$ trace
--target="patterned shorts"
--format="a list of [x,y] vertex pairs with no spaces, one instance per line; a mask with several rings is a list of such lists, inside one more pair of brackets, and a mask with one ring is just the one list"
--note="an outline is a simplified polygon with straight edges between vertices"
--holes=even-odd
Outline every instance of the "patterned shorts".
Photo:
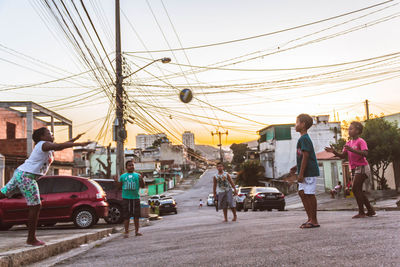
[[25,198],[28,206],[33,206],[41,204],[40,197],[39,188],[36,179],[39,178],[39,175],[34,174],[21,171],[17,169],[14,173],[12,179],[0,190],[4,195],[10,196],[15,193],[18,188],[22,194]]
[[354,180],[355,174],[362,174],[366,176],[366,180],[367,179],[371,177],[371,171],[369,165],[364,165],[362,166],[357,166],[353,169],[351,170],[353,182]]
[[233,199],[233,194],[231,188],[229,191],[221,192],[220,191],[217,195],[218,205],[218,209],[233,208],[237,207],[236,206],[236,202]]

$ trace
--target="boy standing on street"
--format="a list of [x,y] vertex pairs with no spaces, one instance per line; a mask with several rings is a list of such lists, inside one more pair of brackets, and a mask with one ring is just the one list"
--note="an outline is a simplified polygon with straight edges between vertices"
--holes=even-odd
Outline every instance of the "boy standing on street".
[[301,228],[313,228],[320,227],[317,220],[317,201],[315,196],[316,186],[316,180],[320,173],[314,149],[313,144],[307,132],[309,128],[313,125],[313,118],[307,114],[300,114],[297,118],[295,128],[296,132],[302,134],[297,143],[297,165],[290,170],[291,174],[293,174],[297,171],[298,176],[299,194],[308,217],[308,220],[299,227]]
[[135,231],[135,236],[140,236],[143,234],[139,233],[140,202],[139,188],[144,188],[144,182],[140,175],[134,171],[134,161],[130,160],[126,162],[126,168],[127,172],[121,175],[119,178],[115,177],[116,182],[122,185],[123,210],[124,220],[124,225],[125,229],[124,238],[129,238],[129,225],[130,219],[133,215],[134,219]]
[[236,208],[236,204],[233,199],[232,187],[234,190],[234,195],[238,195],[234,184],[229,174],[225,172],[223,164],[220,161],[217,165],[218,172],[213,178],[213,189],[214,199],[217,199],[218,209],[223,209],[224,217],[224,222],[228,222],[228,215],[227,217],[228,208],[232,209],[233,217],[232,221],[237,221]]

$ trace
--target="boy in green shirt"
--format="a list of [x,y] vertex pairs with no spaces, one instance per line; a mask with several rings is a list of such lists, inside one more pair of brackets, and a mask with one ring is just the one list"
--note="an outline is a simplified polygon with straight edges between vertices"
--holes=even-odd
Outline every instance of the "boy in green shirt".
[[307,114],[300,114],[297,118],[295,128],[296,132],[299,132],[301,136],[298,141],[297,146],[297,165],[290,170],[291,174],[295,174],[297,170],[299,196],[300,196],[308,217],[307,221],[300,226],[301,229],[320,227],[317,218],[317,201],[315,196],[316,190],[316,181],[318,176],[320,175],[319,168],[314,149],[313,144],[308,134],[308,130],[313,124],[313,118]]
[[122,185],[123,211],[125,231],[124,237],[127,238],[129,237],[129,222],[131,217],[134,216],[135,234],[137,236],[143,235],[139,231],[140,204],[139,188],[145,188],[144,182],[140,174],[134,172],[135,169],[133,160],[130,160],[125,163],[127,172],[121,175],[119,178],[115,177],[115,181],[121,185]]

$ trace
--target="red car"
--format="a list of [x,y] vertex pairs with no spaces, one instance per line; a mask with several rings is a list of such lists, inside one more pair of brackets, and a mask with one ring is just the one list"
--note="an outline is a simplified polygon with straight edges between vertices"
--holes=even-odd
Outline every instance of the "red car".
[[[106,194],[98,183],[90,179],[81,177],[69,176],[43,176],[38,181],[39,188],[42,202],[38,225],[53,225],[59,222],[64,222],[73,221],[76,227],[81,228],[88,228],[97,223],[99,219],[108,216],[108,205],[106,201]],[[0,230],[7,230],[14,225],[23,224],[27,224],[28,213],[28,209],[25,198],[20,193],[16,193],[10,198],[5,198],[0,200]]]

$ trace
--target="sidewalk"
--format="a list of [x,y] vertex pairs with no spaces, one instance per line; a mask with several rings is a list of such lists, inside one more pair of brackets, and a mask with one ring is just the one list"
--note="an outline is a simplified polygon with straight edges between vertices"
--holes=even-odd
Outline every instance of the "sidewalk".
[[[350,210],[358,210],[356,201],[354,197],[349,198],[345,198],[341,196],[338,198],[332,199],[329,193],[321,193],[316,196],[318,204],[318,211],[327,211]],[[386,196],[385,195],[377,197],[370,194],[369,193],[368,198],[376,210],[400,210],[396,203],[400,200],[400,195],[395,195],[391,194]],[[303,205],[300,198],[297,194],[293,194],[286,197],[286,210],[304,210]]]
[[[24,226],[15,226],[8,231],[0,231],[0,267],[20,266],[30,264],[68,251],[81,246],[85,246],[90,243],[104,238],[109,237],[113,234],[115,236],[120,236],[124,225],[109,225],[105,223],[100,223],[89,229],[76,229],[73,224],[69,223],[62,224],[60,223],[53,227],[42,227],[38,228],[37,235],[39,239],[46,242],[46,246],[33,247],[26,244],[27,228]],[[143,218],[140,222],[141,227],[150,226],[149,220]]]

